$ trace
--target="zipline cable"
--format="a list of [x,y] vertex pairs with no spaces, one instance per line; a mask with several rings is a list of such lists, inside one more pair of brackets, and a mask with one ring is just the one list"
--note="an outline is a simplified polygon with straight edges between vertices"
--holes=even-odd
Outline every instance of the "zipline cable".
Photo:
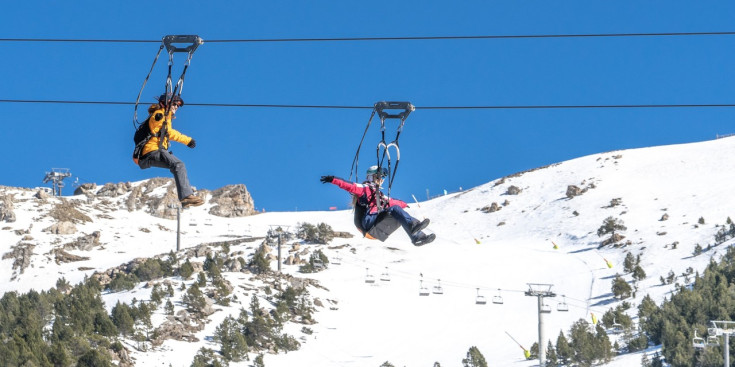
[[[336,37],[314,38],[274,38],[252,39],[231,39],[209,40],[206,43],[255,43],[278,42],[349,42],[372,41],[414,41],[437,40],[470,40],[493,39],[537,39],[560,38],[602,38],[625,37],[673,37],[696,36],[726,36],[735,35],[735,31],[713,31],[711,32],[656,32],[646,33],[642,32],[630,33],[601,33],[579,34],[539,34],[517,35],[475,35],[453,36],[409,36],[387,37]],[[0,38],[0,42],[55,42],[78,43],[159,43],[161,40],[123,39],[91,39],[35,38]]]
[[[415,110],[464,110],[497,109],[621,109],[644,108],[712,108],[735,107],[735,104],[729,103],[721,103],[719,104],[620,104],[576,105],[496,105],[474,106],[416,106]],[[214,107],[268,108],[292,108],[315,109],[372,109],[374,106],[325,105],[307,105],[285,104],[234,104],[212,103],[191,103],[187,102],[187,106]],[[114,101],[90,101],[68,100],[8,99],[0,99],[0,103],[34,103],[57,104],[87,104],[110,105],[134,105],[136,102]]]

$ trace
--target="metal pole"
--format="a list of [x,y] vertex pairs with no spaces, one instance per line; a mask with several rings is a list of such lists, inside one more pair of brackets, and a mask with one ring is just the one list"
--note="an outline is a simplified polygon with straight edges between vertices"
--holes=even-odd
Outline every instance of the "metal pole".
[[538,327],[539,343],[538,341],[539,365],[541,367],[545,367],[546,363],[546,350],[544,330],[542,306],[543,306],[543,296],[539,294],[538,299]]
[[278,268],[279,274],[281,271],[282,262],[281,249],[282,237],[281,233],[279,233],[278,238]]
[[729,357],[729,331],[724,333],[724,365],[725,367],[729,367],[730,366]]
[[177,234],[176,247],[176,251],[179,252],[180,248],[180,218],[181,208],[180,206],[176,206],[177,214]]

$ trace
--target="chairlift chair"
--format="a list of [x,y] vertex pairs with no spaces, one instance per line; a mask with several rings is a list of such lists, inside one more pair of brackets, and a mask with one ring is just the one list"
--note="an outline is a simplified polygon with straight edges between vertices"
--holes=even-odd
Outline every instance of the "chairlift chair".
[[612,330],[614,334],[618,334],[623,331],[623,327],[621,324],[617,323],[615,318],[614,317],[612,328],[614,329]]
[[501,295],[501,290],[499,287],[498,291],[498,295],[493,297],[492,302],[495,304],[503,304],[503,299]]
[[424,287],[423,282],[423,280],[420,280],[420,288],[419,295],[422,296],[429,296],[430,294],[430,292],[428,288]]
[[438,284],[437,285],[433,287],[433,293],[436,294],[443,294],[443,289],[441,285],[440,279],[437,280]]
[[707,337],[707,345],[714,346],[720,346],[719,339],[717,336],[715,336],[712,335]]
[[365,283],[371,283],[369,284],[375,283],[375,277],[371,274],[369,272],[369,268],[366,268],[366,272]]
[[551,313],[551,307],[548,305],[542,303],[540,308],[540,312],[543,313]]
[[331,262],[334,265],[341,265],[341,262],[342,258],[340,257],[334,257]]
[[695,328],[694,333],[694,337],[692,340],[692,344],[694,348],[699,349],[704,349],[706,345],[705,339],[697,336],[697,331]]
[[382,281],[386,281],[386,282],[391,280],[390,275],[388,272],[388,268],[386,267],[384,272],[381,275],[380,280]]
[[567,303],[566,304],[565,296],[561,296],[563,297],[563,301],[562,302],[557,304],[557,311],[563,312],[567,312],[569,311],[569,307]]
[[479,288],[477,288],[476,304],[483,305],[487,303],[485,297],[479,293]]

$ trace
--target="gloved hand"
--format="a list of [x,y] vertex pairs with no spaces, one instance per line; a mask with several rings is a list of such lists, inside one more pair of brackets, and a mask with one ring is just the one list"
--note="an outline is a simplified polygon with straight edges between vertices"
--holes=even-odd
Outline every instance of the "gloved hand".
[[190,148],[194,148],[196,147],[196,143],[194,139],[192,138],[190,142],[186,145]]
[[155,121],[161,121],[159,120],[163,119],[163,113],[156,113],[154,117]]
[[334,176],[329,175],[327,176],[321,176],[320,181],[323,183],[331,183],[333,181],[334,177]]

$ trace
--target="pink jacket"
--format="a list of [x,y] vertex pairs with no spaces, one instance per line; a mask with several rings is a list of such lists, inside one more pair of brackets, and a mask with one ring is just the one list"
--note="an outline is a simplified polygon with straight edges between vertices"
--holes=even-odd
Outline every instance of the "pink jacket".
[[351,182],[335,177],[333,178],[332,183],[354,195],[357,196],[359,204],[368,206],[368,214],[375,214],[378,210],[376,200],[376,195],[373,194],[377,189],[378,195],[381,195],[381,202],[384,203],[384,208],[387,208],[396,205],[402,208],[408,207],[406,203],[400,200],[385,197],[374,185],[369,183],[359,184]]

